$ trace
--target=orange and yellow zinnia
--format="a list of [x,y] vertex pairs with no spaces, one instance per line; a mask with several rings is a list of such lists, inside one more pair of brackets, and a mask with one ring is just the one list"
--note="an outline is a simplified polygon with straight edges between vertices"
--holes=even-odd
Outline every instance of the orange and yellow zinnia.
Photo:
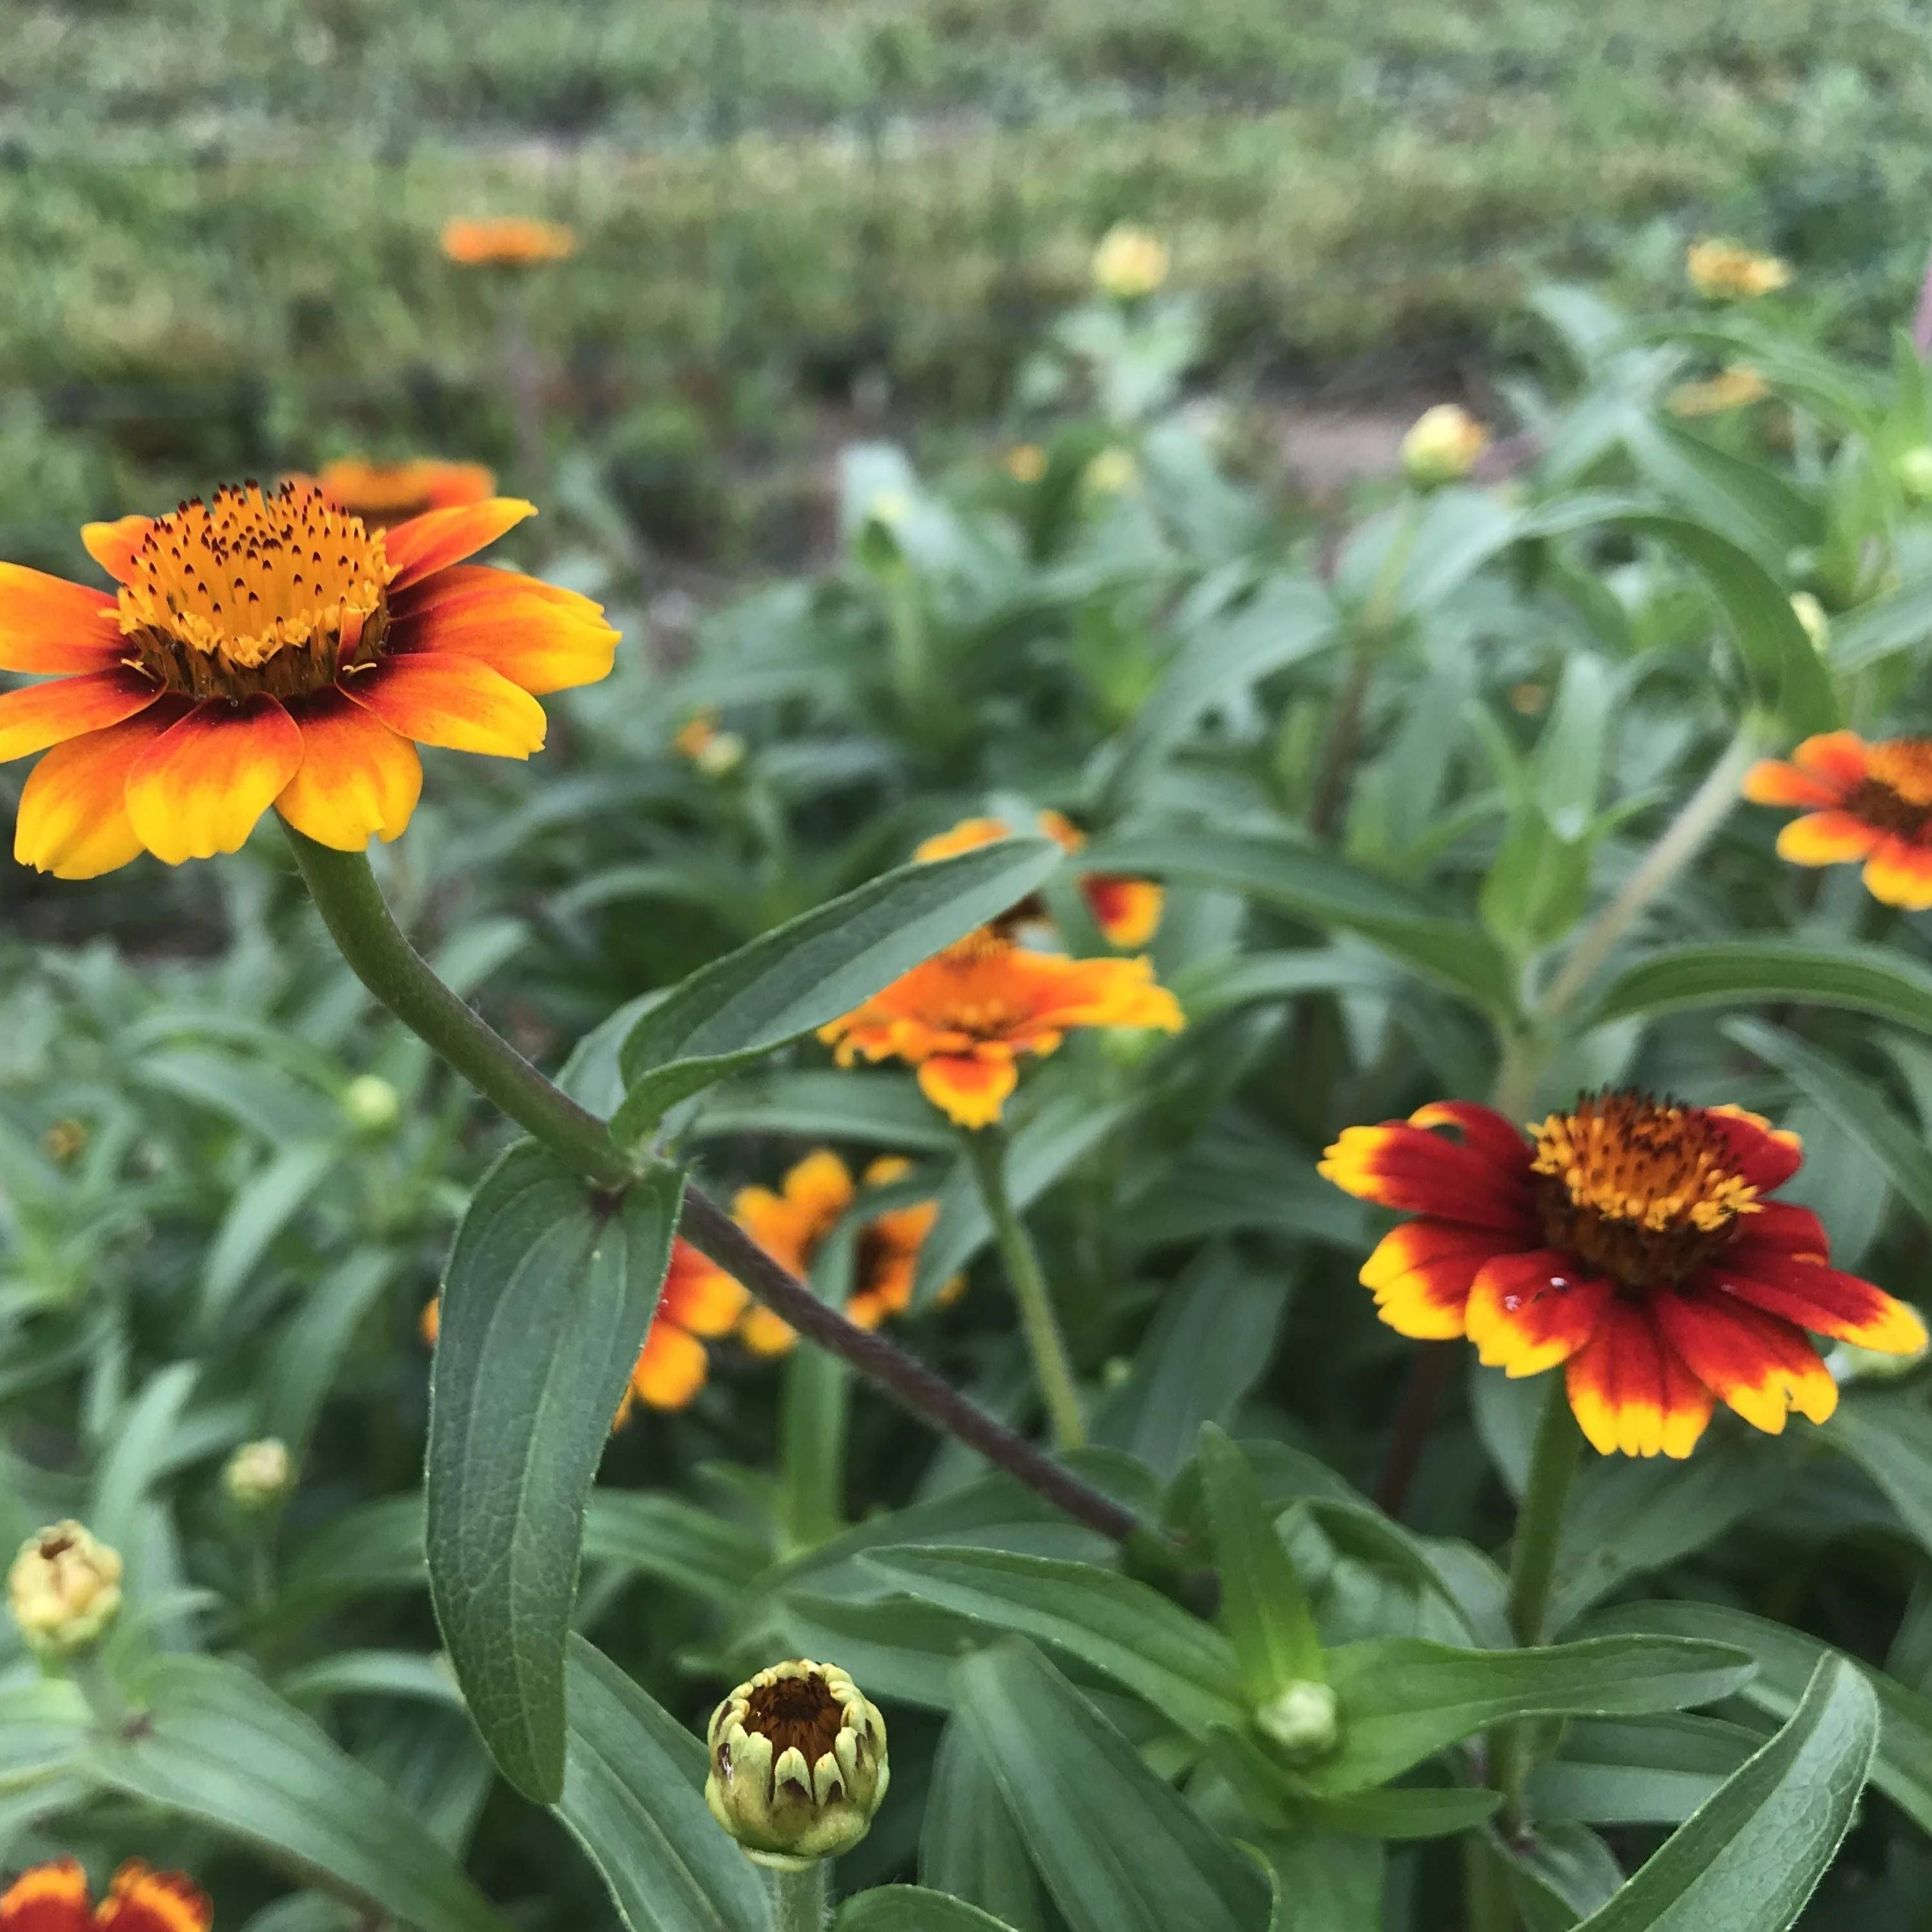
[[568,259],[576,252],[577,238],[573,230],[560,223],[522,216],[453,218],[444,227],[440,240],[442,252],[451,262],[465,266],[529,266]]
[[896,1058],[915,1066],[921,1091],[958,1125],[975,1130],[995,1124],[1017,1085],[1018,1055],[1051,1054],[1072,1028],[1149,1028],[1178,1031],[1184,1019],[1173,994],[1157,983],[1144,957],[1076,959],[1024,949],[993,929],[982,929],[920,964],[850,1013],[820,1029],[820,1038],[834,1046],[839,1064]]
[[[1110,945],[1124,950],[1136,950],[1149,943],[1158,929],[1164,908],[1164,889],[1154,882],[1111,874],[1084,873],[1078,879],[1078,887],[1098,929]],[[1011,836],[1012,829],[1004,820],[992,817],[970,818],[922,842],[915,850],[914,858],[927,862],[951,856]],[[1078,853],[1086,844],[1086,836],[1062,813],[1049,808],[1037,814],[1037,830],[1070,854]],[[1030,898],[1004,916],[1002,925],[1016,925],[1044,917],[1044,909],[1036,898]]]
[[1913,911],[1932,908],[1932,739],[1905,738],[1868,742],[1850,731],[1840,730],[1809,737],[1798,746],[1790,762],[1762,760],[1745,776],[1744,796],[1755,803],[1805,808],[1781,829],[1776,846],[1780,857],[1808,867],[1863,862],[1863,884],[1876,899]]
[[[358,457],[339,459],[325,465],[312,480],[324,496],[339,508],[360,518],[370,529],[386,528],[435,509],[454,508],[488,500],[496,494],[495,472],[482,464],[420,458],[387,464]],[[299,485],[308,478],[292,478]]]
[[106,1897],[94,1906],[86,1873],[77,1860],[69,1857],[28,1868],[0,1896],[0,1932],[208,1932],[213,1918],[208,1900],[184,1874],[155,1871],[136,1860],[124,1862],[114,1874]]
[[1750,299],[1780,290],[1789,285],[1792,278],[1790,266],[1779,257],[1750,250],[1735,241],[1707,238],[1692,244],[1686,251],[1686,276],[1698,293],[1712,299]]
[[[856,1199],[860,1184],[844,1160],[830,1150],[819,1149],[790,1168],[777,1190],[758,1186],[741,1190],[734,1200],[734,1217],[758,1244],[796,1276],[808,1280],[822,1245]],[[857,1325],[870,1330],[910,1306],[920,1250],[938,1218],[938,1204],[926,1200],[883,1210],[870,1218],[859,1231],[846,1314]],[[777,1354],[791,1348],[796,1332],[772,1310],[755,1302],[746,1308],[738,1326],[741,1340],[760,1354]],[[878,1188],[904,1178],[912,1164],[901,1156],[884,1156],[873,1160],[863,1172],[863,1186]],[[964,1284],[957,1276],[942,1288],[940,1299],[950,1299]]]
[[1348,1129],[1327,1151],[1319,1171],[1352,1194],[1414,1216],[1386,1235],[1360,1270],[1384,1322],[1406,1336],[1432,1340],[1467,1336],[1484,1363],[1516,1378],[1563,1366],[1569,1401],[1585,1436],[1602,1454],[1689,1455],[1720,1399],[1757,1429],[1778,1434],[1792,1411],[1821,1423],[1835,1409],[1838,1388],[1808,1336],[1821,1334],[1885,1354],[1910,1354],[1925,1346],[1926,1327],[1916,1312],[1866,1281],[1831,1267],[1824,1229],[1811,1210],[1769,1198],[1802,1165],[1798,1138],[1736,1106],[1691,1107],[1624,1091],[1582,1096],[1570,1112],[1550,1115],[1528,1138],[1492,1109],[1467,1102],[1439,1101],[1402,1120]]
[[66,878],[90,878],[126,864],[144,850],[171,864],[238,850],[270,806],[310,838],[344,851],[400,834],[422,788],[418,744],[524,759],[542,746],[547,724],[539,695],[601,680],[610,670],[616,634],[590,600],[528,577],[466,561],[531,513],[530,503],[501,498],[430,512],[382,531],[334,507],[313,486],[290,483],[268,493],[251,483],[165,514],[86,526],[82,541],[118,587],[110,594],[13,564],[0,564],[0,668],[46,680],[0,694],[0,762],[44,753],[22,793],[14,852],[19,862]]

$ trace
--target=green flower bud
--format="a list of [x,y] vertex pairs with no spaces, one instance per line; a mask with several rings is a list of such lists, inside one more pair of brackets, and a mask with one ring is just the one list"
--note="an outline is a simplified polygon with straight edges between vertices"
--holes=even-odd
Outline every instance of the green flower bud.
[[1932,446],[1919,445],[1904,451],[1894,459],[1892,472],[1903,492],[1912,500],[1922,502],[1932,499]]
[[1338,1707],[1334,1693],[1324,1684],[1306,1680],[1294,1682],[1257,1711],[1257,1726],[1289,1756],[1298,1760],[1313,1760],[1334,1748],[1340,1736]]
[[1458,404],[1444,404],[1430,407],[1418,418],[1402,440],[1401,459],[1405,472],[1412,482],[1426,488],[1458,481],[1467,477],[1490,440],[1486,428]]
[[281,1501],[293,1486],[294,1472],[292,1458],[286,1444],[278,1438],[268,1438],[243,1444],[235,1450],[224,1469],[222,1480],[226,1492],[239,1508],[252,1512],[264,1510]]
[[380,1076],[365,1073],[352,1078],[342,1090],[339,1102],[351,1124],[360,1131],[374,1134],[386,1131],[396,1123],[400,1112],[400,1098],[392,1084]]
[[22,1544],[8,1574],[9,1609],[28,1647],[45,1658],[72,1657],[92,1646],[112,1623],[122,1604],[122,1561],[117,1552],[99,1542],[81,1523],[68,1519],[44,1528]]
[[706,1802],[718,1822],[755,1861],[784,1870],[848,1850],[865,1836],[889,1786],[886,1728],[880,1714],[841,1670],[808,1660],[796,1660],[766,1669],[733,1691],[714,1712],[707,1732],[710,1768],[705,1789]]
[[1828,649],[1830,639],[1829,616],[1818,598],[1809,592],[1800,591],[1790,596],[1790,606],[1815,650],[1822,655]]

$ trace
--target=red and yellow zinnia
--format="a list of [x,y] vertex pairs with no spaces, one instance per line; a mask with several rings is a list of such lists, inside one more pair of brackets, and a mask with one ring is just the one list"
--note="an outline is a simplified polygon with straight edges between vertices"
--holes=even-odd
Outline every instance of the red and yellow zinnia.
[[1809,737],[1798,746],[1790,762],[1762,760],[1745,776],[1744,796],[1756,804],[1807,808],[1782,828],[1776,845],[1779,856],[1796,864],[1816,866],[1863,861],[1863,882],[1874,898],[1913,911],[1932,908],[1932,739],[1905,738],[1868,742],[1846,730]]
[[1070,1028],[1090,1027],[1150,1028],[1178,1031],[1184,1019],[1174,994],[1155,981],[1144,957],[1077,959],[1024,949],[992,929],[982,929],[911,969],[855,1010],[820,1029],[820,1038],[834,1046],[839,1064],[896,1058],[916,1066],[921,1091],[958,1125],[977,1129],[995,1123],[1018,1083],[1017,1056],[1051,1054]]
[[28,1868],[0,1896],[0,1932],[208,1932],[213,1919],[209,1902],[186,1876],[178,1872],[156,1872],[136,1860],[122,1864],[111,1881],[108,1895],[94,1906],[86,1876],[78,1861],[70,1857]]
[[1327,1151],[1319,1171],[1352,1194],[1415,1216],[1384,1238],[1360,1271],[1384,1322],[1406,1336],[1430,1340],[1467,1336],[1485,1364],[1520,1377],[1564,1365],[1570,1402],[1586,1436],[1601,1453],[1688,1456],[1720,1399],[1760,1430],[1780,1433],[1791,1410],[1822,1422],[1834,1412],[1838,1390],[1806,1331],[1885,1353],[1911,1354],[1925,1346],[1927,1330],[1917,1312],[1865,1281],[1831,1267],[1824,1229],[1810,1210],[1767,1198],[1796,1173],[1802,1159],[1797,1138],[1736,1107],[1696,1108],[1616,1091],[1582,1096],[1570,1113],[1551,1114],[1528,1139],[1491,1108],[1453,1100],[1431,1103],[1403,1120],[1348,1129]]
[[540,694],[601,680],[610,669],[616,634],[590,600],[528,577],[465,561],[534,512],[528,502],[501,498],[430,512],[382,531],[334,507],[313,486],[290,483],[271,493],[250,484],[166,514],[87,526],[82,539],[118,587],[110,594],[12,564],[0,564],[0,668],[46,680],[0,694],[0,762],[45,752],[22,794],[14,848],[19,862],[68,879],[91,878],[124,866],[145,849],[170,864],[237,850],[268,808],[321,844],[352,851],[404,830],[421,792],[420,744],[523,759],[542,746],[546,729]]

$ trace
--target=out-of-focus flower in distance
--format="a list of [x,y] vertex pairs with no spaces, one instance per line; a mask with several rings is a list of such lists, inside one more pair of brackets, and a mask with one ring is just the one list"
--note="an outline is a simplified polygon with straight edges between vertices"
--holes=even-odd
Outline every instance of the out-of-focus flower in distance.
[[358,1132],[374,1135],[383,1133],[394,1125],[400,1114],[400,1098],[393,1084],[380,1076],[366,1073],[352,1077],[342,1090],[339,1101],[346,1118]]
[[1808,867],[1863,862],[1863,884],[1876,899],[1906,910],[1932,908],[1932,738],[1904,738],[1868,742],[1846,730],[1808,737],[1796,747],[1790,761],[1762,760],[1745,776],[1743,795],[1754,803],[1805,808],[1781,829],[1777,843],[1778,855],[1790,862]]
[[1687,250],[1685,265],[1688,278],[1696,292],[1707,298],[1720,300],[1750,299],[1782,290],[1793,279],[1790,266],[1779,257],[1754,250],[1732,240],[1708,237],[1693,243]]
[[86,1873],[78,1861],[70,1856],[26,1868],[0,1896],[0,1932],[209,1932],[213,1916],[209,1901],[184,1874],[177,1871],[157,1872],[137,1860],[124,1862],[113,1875],[106,1897],[94,1907]]
[[1671,389],[1667,400],[1671,412],[1684,418],[1696,418],[1731,412],[1764,400],[1773,394],[1770,385],[1759,369],[1746,363],[1733,363],[1708,380],[1685,382]]
[[1411,482],[1425,488],[1462,480],[1469,475],[1490,440],[1488,429],[1461,405],[1447,403],[1432,406],[1418,417],[1402,438],[1400,454],[1403,471]]
[[1083,481],[1088,490],[1098,495],[1118,495],[1132,488],[1140,477],[1138,464],[1132,451],[1116,445],[1099,452],[1089,462],[1083,475]]
[[1141,300],[1159,290],[1167,280],[1172,262],[1168,248],[1160,238],[1146,230],[1130,224],[1120,224],[1110,229],[1096,247],[1090,264],[1094,284],[1102,293],[1119,302]]
[[242,1510],[254,1512],[265,1510],[284,1500],[294,1486],[295,1472],[292,1459],[286,1442],[272,1436],[238,1445],[224,1468],[222,1481],[226,1494]]
[[1029,485],[1039,482],[1046,473],[1048,461],[1045,451],[1037,444],[1028,442],[1015,445],[1007,448],[1004,458],[1004,466],[1011,479],[1022,484]]
[[77,1119],[68,1116],[52,1122],[42,1135],[42,1145],[49,1158],[58,1165],[67,1166],[78,1160],[88,1144],[89,1136],[86,1124]]
[[690,762],[703,776],[715,778],[726,776],[742,762],[746,752],[745,741],[738,734],[719,729],[717,712],[708,710],[693,714],[679,729],[672,739],[673,750]]
[[486,500],[496,494],[496,477],[490,468],[481,464],[420,458],[387,464],[356,457],[339,459],[325,465],[313,478],[314,484],[332,503],[361,519],[370,529],[386,528],[432,510],[457,507]]
[[578,244],[574,232],[566,225],[550,220],[518,216],[454,218],[445,226],[441,236],[442,251],[450,261],[466,266],[527,266],[566,260],[575,253]]
[[521,759],[542,747],[547,724],[539,695],[600,680],[610,670],[617,634],[591,600],[536,579],[467,561],[534,511],[526,502],[501,498],[429,512],[386,530],[372,530],[306,484],[267,492],[250,483],[156,518],[136,515],[84,527],[83,542],[118,586],[112,595],[15,565],[0,563],[0,670],[44,675],[46,682],[0,694],[0,761],[45,753],[21,792],[14,849],[18,861],[65,878],[94,878],[148,851],[170,865],[238,850],[271,806],[308,838],[345,852],[398,836],[414,812],[423,777],[418,744]]

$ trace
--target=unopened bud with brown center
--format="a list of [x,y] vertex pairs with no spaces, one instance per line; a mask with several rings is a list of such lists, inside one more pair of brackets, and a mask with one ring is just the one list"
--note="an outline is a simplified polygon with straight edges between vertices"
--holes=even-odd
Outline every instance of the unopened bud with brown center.
[[112,1622],[121,1606],[123,1564],[118,1552],[100,1542],[81,1523],[68,1519],[43,1529],[22,1544],[8,1572],[8,1589],[10,1612],[28,1646],[44,1658],[71,1657],[92,1646]]
[[790,1870],[848,1849],[865,1836],[888,1788],[890,1774],[884,1720],[848,1676],[835,1666],[798,1660],[772,1666],[737,1688],[717,1707],[707,1730],[710,1766],[704,1793],[712,1815],[754,1861]]

